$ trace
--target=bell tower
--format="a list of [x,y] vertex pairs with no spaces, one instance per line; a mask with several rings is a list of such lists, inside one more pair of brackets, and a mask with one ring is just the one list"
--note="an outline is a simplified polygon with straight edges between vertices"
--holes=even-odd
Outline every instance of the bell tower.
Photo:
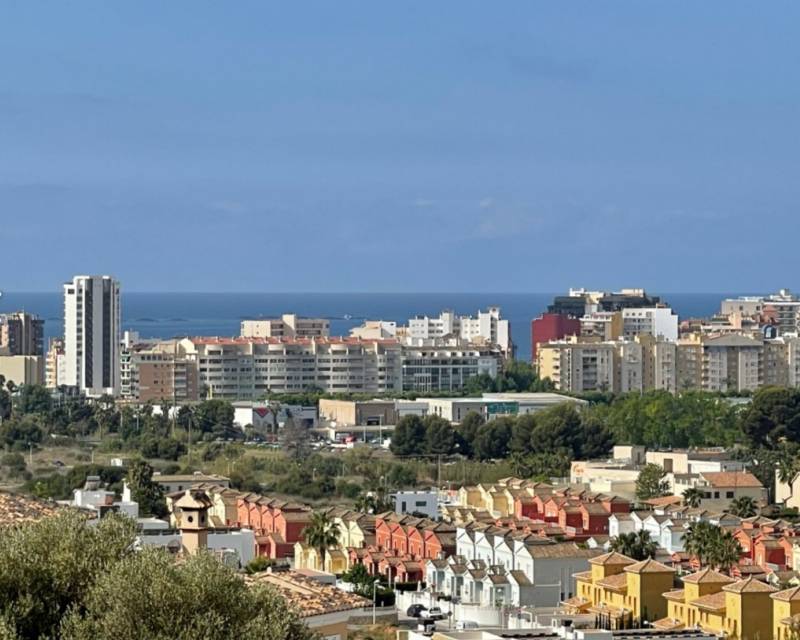
[[211,501],[204,491],[190,489],[174,504],[180,511],[179,526],[183,550],[188,554],[193,555],[207,548],[208,534],[208,510],[212,505]]

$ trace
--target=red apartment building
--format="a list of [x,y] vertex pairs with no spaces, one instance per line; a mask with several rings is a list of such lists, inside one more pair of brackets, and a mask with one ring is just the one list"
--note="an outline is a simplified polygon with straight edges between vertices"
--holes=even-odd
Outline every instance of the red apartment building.
[[580,335],[580,320],[566,315],[551,313],[544,313],[531,322],[531,360],[535,365],[536,359],[537,345],[575,335]]

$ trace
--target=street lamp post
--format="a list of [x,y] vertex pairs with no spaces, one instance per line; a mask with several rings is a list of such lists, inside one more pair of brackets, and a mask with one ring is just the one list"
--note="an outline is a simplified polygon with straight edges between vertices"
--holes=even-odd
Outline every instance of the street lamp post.
[[373,602],[372,623],[374,627],[376,624],[376,592],[379,581],[377,578],[373,583]]

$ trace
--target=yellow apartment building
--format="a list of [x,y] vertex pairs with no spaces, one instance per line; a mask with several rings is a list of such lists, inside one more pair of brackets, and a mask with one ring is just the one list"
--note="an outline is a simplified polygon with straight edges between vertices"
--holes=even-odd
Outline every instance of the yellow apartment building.
[[611,552],[589,559],[591,571],[575,574],[577,595],[565,602],[566,606],[577,613],[594,613],[606,617],[611,628],[620,628],[630,623],[639,624],[666,616],[667,610],[666,601],[662,594],[673,587],[674,569],[650,559],[639,562],[616,552]]
[[773,601],[773,640],[789,640],[797,635],[797,631],[800,626],[800,586],[770,594]]
[[684,589],[668,591],[662,595],[668,604],[668,616],[653,622],[656,629],[669,630],[698,627],[708,632],[742,640],[773,640],[773,607],[770,597],[777,589],[752,577],[744,580],[735,581],[728,576],[707,568],[683,578]]

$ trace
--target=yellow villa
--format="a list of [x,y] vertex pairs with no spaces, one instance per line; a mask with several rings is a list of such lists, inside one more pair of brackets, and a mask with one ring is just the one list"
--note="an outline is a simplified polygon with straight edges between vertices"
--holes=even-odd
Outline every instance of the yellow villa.
[[611,628],[621,628],[633,624],[637,625],[663,617],[667,612],[666,602],[662,594],[673,587],[674,570],[652,559],[639,562],[617,552],[611,552],[589,559],[591,571],[575,574],[578,594],[564,603],[567,607],[577,613],[594,613],[606,618],[606,624]]
[[683,578],[683,589],[674,589],[662,594],[668,605],[668,615],[654,622],[653,626],[658,629],[671,630],[696,627],[715,634],[725,635],[743,640],[773,640],[773,606],[769,597],[775,594],[776,589],[752,577],[737,581],[709,568],[707,568]]
[[800,586],[770,594],[773,601],[773,640],[789,640],[797,636],[797,631],[800,627]]
[[347,555],[340,548],[330,548],[326,551],[324,561],[324,567],[317,549],[307,545],[301,541],[297,541],[294,546],[294,569],[307,569],[326,572],[334,574],[340,574],[346,572],[348,568],[348,562]]

